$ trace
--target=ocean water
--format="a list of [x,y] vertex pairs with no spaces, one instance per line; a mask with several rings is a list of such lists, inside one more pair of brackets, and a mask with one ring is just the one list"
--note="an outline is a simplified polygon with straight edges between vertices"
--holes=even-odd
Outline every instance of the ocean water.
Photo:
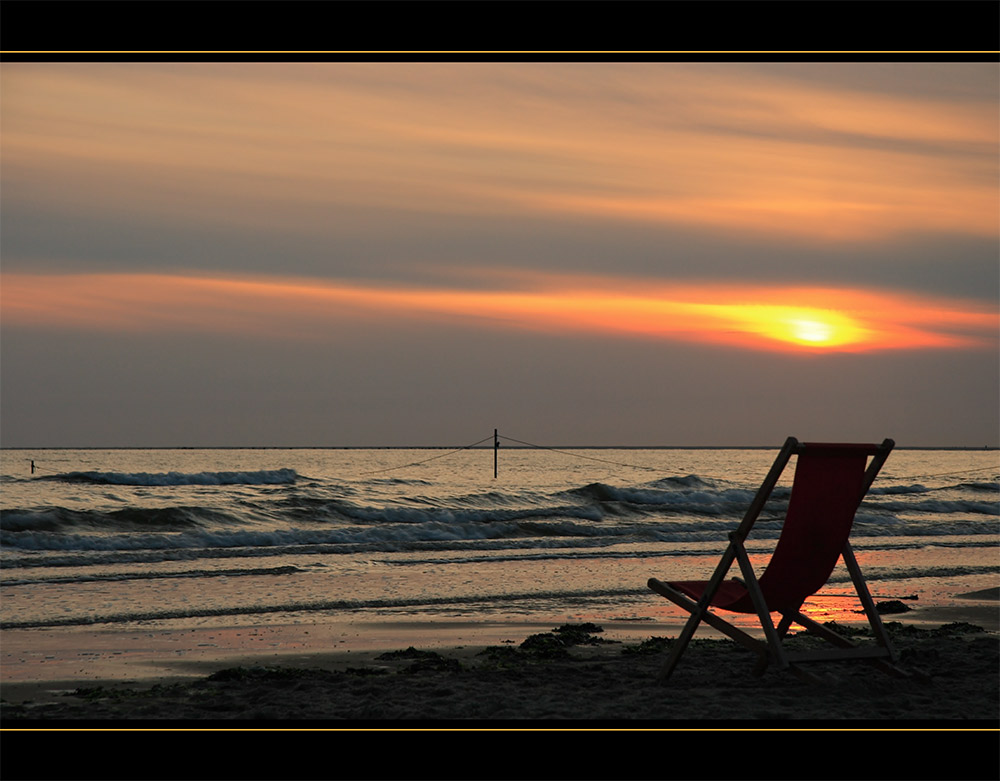
[[[707,578],[774,458],[776,449],[557,449],[515,446],[518,441],[502,439],[495,478],[492,441],[478,447],[429,449],[218,449],[4,450],[0,456],[0,628],[128,624],[186,627],[245,622],[302,623],[355,618],[406,619],[656,621],[678,610],[644,586],[650,576],[671,579]],[[998,586],[1000,573],[1000,454],[995,450],[895,450],[858,513],[851,540],[875,598],[916,597],[915,606],[952,604],[958,594]],[[779,531],[792,473],[789,468],[754,530],[749,547],[755,564],[762,567]],[[841,564],[817,600],[826,615],[850,619],[852,585]]]

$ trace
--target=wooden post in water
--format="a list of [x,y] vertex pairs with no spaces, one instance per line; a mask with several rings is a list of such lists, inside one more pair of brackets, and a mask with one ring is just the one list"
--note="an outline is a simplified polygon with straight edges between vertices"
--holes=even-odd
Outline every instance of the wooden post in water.
[[496,479],[498,475],[498,452],[499,448],[498,431],[496,428],[494,431],[494,478]]

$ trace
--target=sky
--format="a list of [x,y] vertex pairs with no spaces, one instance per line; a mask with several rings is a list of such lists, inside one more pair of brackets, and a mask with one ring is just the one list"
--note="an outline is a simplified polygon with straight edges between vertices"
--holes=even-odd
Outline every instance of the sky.
[[779,446],[789,434],[805,441],[895,441],[908,447],[1000,446],[1000,64],[992,62],[419,62],[5,62],[0,68],[0,442],[4,447],[463,446],[499,434],[544,446]]

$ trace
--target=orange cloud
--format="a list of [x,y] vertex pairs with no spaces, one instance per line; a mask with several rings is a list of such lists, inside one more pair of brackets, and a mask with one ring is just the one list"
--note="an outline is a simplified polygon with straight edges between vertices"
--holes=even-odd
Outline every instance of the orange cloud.
[[125,332],[189,331],[238,333],[254,338],[310,340],[353,337],[361,326],[375,324],[391,327],[407,322],[424,321],[499,329],[535,330],[569,335],[590,334],[733,345],[760,350],[824,352],[976,347],[996,344],[1000,319],[996,310],[979,303],[868,290],[686,283],[670,284],[661,280],[631,281],[610,277],[525,275],[529,287],[501,290],[361,285],[323,279],[283,277],[219,277],[154,274],[10,274],[2,274],[2,322],[8,326]]
[[[333,227],[356,227],[358,210],[371,210],[381,222],[388,212],[499,217],[579,214],[612,222],[639,221],[816,242],[882,240],[928,231],[995,237],[998,229],[996,101],[884,93],[795,80],[809,66],[789,64],[786,76],[756,73],[752,66],[672,63],[305,63],[55,64],[13,63],[3,73],[5,198],[21,193],[75,214],[154,215],[159,219],[327,234]],[[937,63],[908,64],[911,79],[936,70]],[[958,64],[971,80],[982,78],[983,64]]]

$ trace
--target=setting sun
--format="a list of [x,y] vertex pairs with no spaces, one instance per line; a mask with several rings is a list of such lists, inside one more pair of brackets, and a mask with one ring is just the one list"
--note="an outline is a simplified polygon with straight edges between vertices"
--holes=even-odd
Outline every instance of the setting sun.
[[836,312],[816,310],[801,310],[791,314],[777,317],[766,333],[774,338],[808,347],[822,348],[840,346],[861,342],[865,339],[866,331],[848,317]]
[[790,322],[794,338],[804,342],[822,344],[830,341],[834,332],[833,328],[830,324],[813,320],[798,320]]
[[783,436],[872,438],[943,447],[1000,444],[1000,306],[999,69],[988,59],[859,62],[545,57],[542,61],[358,59],[274,61],[50,61],[20,54],[2,66],[2,267],[0,273],[4,447],[131,445],[435,445],[465,441],[470,426],[514,426],[554,445],[766,445]]
[[[532,330],[566,334],[601,333],[646,338],[726,344],[751,349],[777,351],[868,351],[982,344],[995,338],[997,313],[964,302],[900,296],[860,290],[676,284],[640,286],[614,278],[538,276],[535,290],[386,287],[298,277],[223,277],[127,274],[41,275],[3,274],[4,323],[8,324],[41,324],[129,332],[175,330],[241,333],[260,337],[308,340],[342,333],[343,322],[393,321],[462,322],[500,330]],[[781,303],[789,300],[807,302],[800,306]]]
[[[731,334],[742,334],[743,338],[732,335],[734,341],[745,341],[747,336],[758,346],[762,347],[761,338],[774,349],[795,349],[870,348],[880,346],[872,343],[872,329],[863,326],[858,319],[831,308],[807,307],[792,307],[774,304],[732,303],[699,306],[703,313],[716,321],[715,328],[720,328]],[[760,296],[773,296],[781,291],[766,291],[756,293]]]

